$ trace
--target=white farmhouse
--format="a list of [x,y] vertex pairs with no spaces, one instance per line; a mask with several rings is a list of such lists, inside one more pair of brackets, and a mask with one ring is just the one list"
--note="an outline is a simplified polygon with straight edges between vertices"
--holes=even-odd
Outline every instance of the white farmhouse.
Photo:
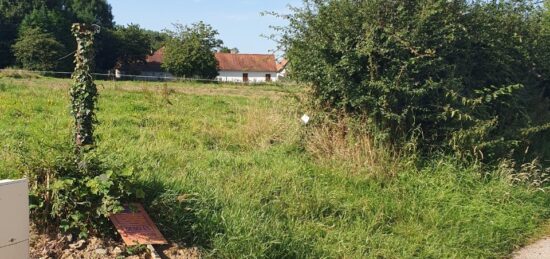
[[277,73],[277,64],[274,55],[270,54],[247,54],[225,53],[216,53],[215,55],[218,62],[218,72],[219,74],[217,78],[219,81],[230,82],[248,82],[257,83],[277,81],[278,80]]
[[[274,55],[270,54],[248,54],[226,53],[214,53],[218,63],[218,75],[216,80],[220,81],[229,82],[259,83],[277,81],[279,77],[278,74],[279,70]],[[144,77],[155,80],[156,79],[173,78],[173,75],[169,73],[162,68],[162,64],[164,60],[164,48],[162,48],[146,58],[146,63],[133,68],[126,69],[126,73],[132,69]],[[122,72],[116,72],[118,73],[122,74]]]

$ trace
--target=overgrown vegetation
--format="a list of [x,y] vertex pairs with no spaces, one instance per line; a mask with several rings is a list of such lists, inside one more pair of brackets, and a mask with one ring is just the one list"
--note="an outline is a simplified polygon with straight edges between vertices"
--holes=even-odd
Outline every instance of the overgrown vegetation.
[[[548,154],[550,115],[548,90],[550,79],[548,9],[527,0],[478,1],[442,0],[399,1],[305,0],[305,7],[287,16],[291,26],[281,29],[293,76],[313,88],[311,93],[295,86],[228,86],[221,84],[98,82],[103,89],[96,150],[76,157],[66,155],[70,121],[66,114],[67,80],[0,76],[0,115],[0,148],[0,177],[26,175],[33,181],[33,213],[37,222],[60,224],[64,230],[87,233],[91,226],[96,230],[104,228],[105,216],[120,208],[120,202],[130,198],[141,201],[169,239],[200,247],[205,256],[226,258],[243,257],[289,258],[316,257],[389,258],[485,258],[504,257],[527,240],[550,215]],[[201,22],[190,27],[178,26],[167,47],[167,68],[174,73],[194,77],[213,70],[212,50],[221,46],[215,30]],[[76,89],[88,89],[87,75],[77,79]],[[312,116],[311,124],[302,124],[298,118],[306,112]],[[184,66],[195,61],[196,67]]]
[[[64,153],[58,155],[54,161],[47,164],[43,164],[31,157],[22,156],[22,170],[30,182],[31,213],[39,231],[57,229],[62,233],[71,233],[76,234],[81,238],[87,237],[90,232],[96,235],[109,235],[113,233],[108,222],[108,218],[111,214],[122,210],[122,201],[127,201],[131,197],[143,197],[143,193],[134,182],[133,172],[131,168],[123,169],[119,166],[110,168],[103,162],[104,158],[94,152],[95,146],[94,130],[97,123],[96,116],[96,107],[98,91],[90,73],[93,66],[93,51],[94,35],[99,32],[97,25],[73,24],[72,30],[77,42],[77,48],[75,56],[75,68],[72,78],[74,82],[69,91],[71,99],[71,112],[74,118],[73,127],[73,142],[63,147]],[[66,152],[71,146],[70,151]]]
[[94,147],[94,138],[93,134],[95,125],[97,123],[96,116],[96,106],[98,94],[97,88],[92,78],[91,71],[94,64],[94,52],[93,47],[94,39],[94,35],[99,32],[97,26],[82,24],[73,24],[72,30],[77,42],[77,49],[75,55],[75,68],[72,77],[74,83],[70,89],[71,103],[71,112],[74,118],[75,141],[75,145],[79,153],[85,152],[86,150]]
[[107,217],[115,212],[122,210],[122,202],[127,201],[131,198],[144,197],[143,191],[138,188],[132,168],[122,166],[115,161],[103,161],[107,158],[91,151],[83,155],[71,155],[72,150],[63,150],[63,153],[58,153],[54,160],[44,164],[42,160],[38,160],[34,157],[29,158],[22,156],[22,173],[30,180],[30,205],[32,220],[39,230],[74,234],[80,238],[86,238],[91,234],[101,236],[109,236],[113,234],[112,228]]
[[[275,86],[189,85],[182,83],[168,83],[170,103],[166,102],[163,86],[153,82],[142,83],[134,82],[118,83],[97,81],[102,90],[100,106],[96,156],[107,170],[122,174],[133,172],[139,186],[146,194],[143,201],[149,213],[169,239],[200,247],[205,257],[365,257],[408,258],[413,257],[454,258],[475,257],[503,257],[525,242],[550,215],[550,198],[544,185],[530,186],[530,181],[520,181],[514,167],[505,165],[494,171],[479,166],[462,164],[452,157],[442,156],[420,162],[404,158],[397,158],[387,176],[380,177],[376,167],[369,169],[369,164],[388,163],[383,161],[361,163],[357,158],[341,159],[369,153],[355,147],[355,143],[366,143],[355,129],[340,143],[330,144],[330,140],[343,138],[329,132],[341,133],[339,123],[326,128],[302,125],[298,119],[304,112],[292,96],[303,93]],[[23,79],[1,78],[5,86],[0,96],[0,177],[16,177],[35,168],[50,168],[70,150],[72,120],[67,111],[69,80],[51,79]],[[329,145],[335,150],[329,158],[319,149]],[[102,197],[90,194],[90,202]],[[525,168],[526,175],[535,175],[529,168]],[[370,157],[385,159],[382,153]],[[370,150],[378,152],[375,145]]]
[[542,23],[545,10],[531,0],[473,1],[456,0],[378,1],[327,0],[323,1],[304,1],[305,7],[286,17],[290,23],[289,27],[279,29],[283,32],[282,46],[286,48],[294,78],[312,85],[316,106],[331,113],[337,111],[358,119],[398,149],[406,143],[415,142],[421,150],[429,152],[453,152],[457,157],[494,162],[503,157],[511,157],[524,163],[538,157],[546,164],[550,161],[548,149],[543,143],[548,143],[550,122],[549,79],[550,63],[547,57],[550,44],[547,24]]

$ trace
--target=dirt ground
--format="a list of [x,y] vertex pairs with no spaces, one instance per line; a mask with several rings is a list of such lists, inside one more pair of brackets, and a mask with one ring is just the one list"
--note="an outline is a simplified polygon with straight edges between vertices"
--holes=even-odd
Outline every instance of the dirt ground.
[[[141,247],[128,247],[121,243],[111,240],[107,240],[93,237],[83,240],[75,240],[70,236],[46,234],[40,234],[32,230],[31,237],[30,257],[38,259],[97,259],[117,258],[140,259],[144,259],[151,258],[149,250],[145,246]],[[181,246],[177,244],[168,244],[170,245],[155,246],[156,250],[162,258],[195,259],[201,258],[200,253],[198,248],[189,248]]]
[[520,250],[513,255],[513,259],[550,259],[550,237],[548,237],[535,242],[535,243],[525,247]]

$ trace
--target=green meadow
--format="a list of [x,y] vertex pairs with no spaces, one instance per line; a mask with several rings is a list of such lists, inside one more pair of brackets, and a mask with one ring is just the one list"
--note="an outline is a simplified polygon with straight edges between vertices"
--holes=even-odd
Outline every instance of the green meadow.
[[[489,169],[476,165],[465,165],[448,156],[420,160],[401,157],[389,176],[381,176],[375,171],[349,164],[345,158],[323,157],[312,153],[308,141],[324,141],[308,138],[308,127],[298,120],[307,110],[301,103],[302,87],[293,85],[221,85],[217,84],[97,81],[100,93],[97,131],[98,139],[97,150],[106,162],[134,169],[145,192],[144,203],[148,211],[168,239],[190,246],[198,246],[205,257],[240,258],[503,258],[533,237],[550,216],[550,195],[543,189],[531,187],[526,184],[512,184],[511,175],[504,170]],[[28,168],[47,168],[67,152],[71,152],[70,143],[72,139],[68,89],[71,81],[66,79],[0,77],[0,178],[23,177]]]

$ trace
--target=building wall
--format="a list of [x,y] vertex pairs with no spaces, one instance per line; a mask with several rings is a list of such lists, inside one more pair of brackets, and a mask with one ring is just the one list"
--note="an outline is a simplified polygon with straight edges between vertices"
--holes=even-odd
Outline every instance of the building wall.
[[[266,75],[269,74],[271,75],[271,81],[274,82],[278,80],[279,76],[277,72],[253,72],[231,71],[218,71],[219,73],[215,80],[226,82],[243,82],[243,74],[248,72],[248,78],[250,83],[262,83],[266,82]],[[162,72],[142,71],[140,75],[143,80],[159,80],[167,78],[173,78],[173,75],[167,72]],[[117,73],[117,78],[123,78],[125,74],[121,71]],[[146,78],[150,76],[152,78]]]
[[280,79],[281,78],[283,78],[287,76],[287,72],[286,68],[281,71],[277,73],[277,77]]
[[266,82],[266,75],[269,74],[271,75],[271,81],[276,81],[278,80],[276,72],[252,72],[232,71],[219,71],[219,76],[218,74],[217,80],[221,81],[232,82],[243,82],[243,75],[244,73],[248,73],[249,82],[254,83],[259,83]]

